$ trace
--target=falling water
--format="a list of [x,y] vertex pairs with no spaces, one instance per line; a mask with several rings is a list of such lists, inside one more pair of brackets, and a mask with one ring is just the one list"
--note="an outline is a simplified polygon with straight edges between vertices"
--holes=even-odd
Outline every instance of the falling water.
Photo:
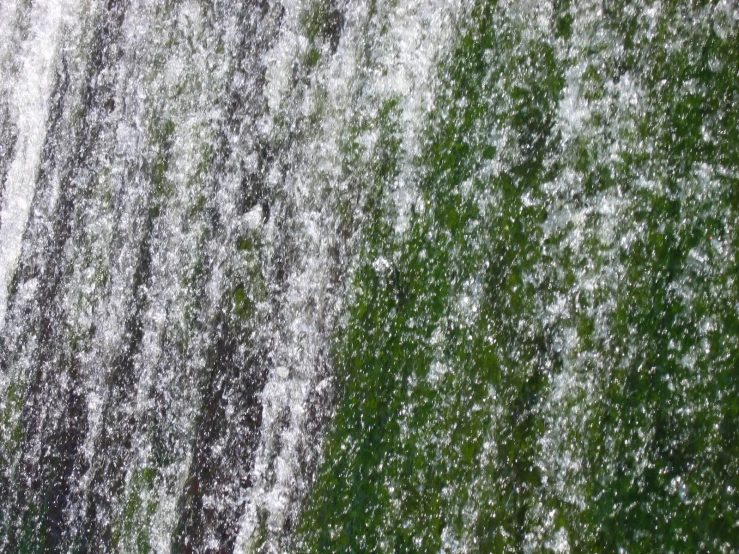
[[739,548],[739,6],[733,1],[248,0],[240,3],[187,0],[9,0],[0,5],[0,553],[555,552],[736,552]]

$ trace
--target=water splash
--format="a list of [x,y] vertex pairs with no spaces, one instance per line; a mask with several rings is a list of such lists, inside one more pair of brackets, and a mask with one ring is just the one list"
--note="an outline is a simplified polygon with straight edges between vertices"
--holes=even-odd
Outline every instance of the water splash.
[[735,551],[737,494],[737,206],[737,12],[735,2],[488,2],[304,0],[201,3],[193,0],[60,2],[4,2],[0,12],[0,552],[324,552]]

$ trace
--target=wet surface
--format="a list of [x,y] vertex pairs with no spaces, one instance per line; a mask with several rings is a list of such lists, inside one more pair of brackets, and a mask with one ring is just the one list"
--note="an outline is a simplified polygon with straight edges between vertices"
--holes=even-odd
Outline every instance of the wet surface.
[[488,2],[323,0],[243,3],[180,1],[18,2],[0,6],[0,553],[493,552],[735,552],[738,534],[739,384],[739,266],[739,12],[734,2]]

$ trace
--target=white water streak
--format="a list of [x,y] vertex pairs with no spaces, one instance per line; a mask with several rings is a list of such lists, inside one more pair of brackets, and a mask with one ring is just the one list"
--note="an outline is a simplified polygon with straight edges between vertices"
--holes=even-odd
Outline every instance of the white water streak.
[[[345,174],[342,166],[348,127],[360,117],[376,118],[378,107],[389,101],[400,101],[401,175],[390,195],[398,231],[402,233],[407,226],[406,218],[415,197],[410,161],[418,154],[420,126],[431,106],[434,63],[439,52],[449,42],[454,30],[450,22],[461,3],[409,1],[379,4],[371,17],[364,2],[349,2],[345,7],[345,20],[340,45],[333,55],[323,52],[323,61],[312,77],[312,84],[300,106],[289,106],[289,86],[292,69],[308,45],[300,27],[300,4],[287,3],[281,35],[273,50],[266,56],[268,82],[265,93],[272,116],[296,107],[303,116],[315,111],[322,114],[317,140],[305,142],[305,151],[290,154],[296,157],[286,180],[287,195],[300,212],[293,218],[300,228],[300,256],[287,280],[282,317],[286,324],[275,331],[273,352],[274,370],[263,392],[263,424],[255,464],[253,489],[248,496],[236,551],[244,551],[260,540],[260,523],[266,525],[265,552],[276,552],[280,550],[278,535],[295,514],[307,485],[300,465],[320,453],[320,436],[310,438],[312,444],[305,443],[311,394],[324,395],[332,380],[325,373],[332,329],[339,309],[337,293],[331,284],[335,263],[328,238],[336,235],[337,216],[325,200],[350,193],[352,179],[358,176]],[[372,129],[355,138],[365,151],[365,163],[375,154],[376,130]],[[389,32],[381,32],[383,20],[393,21]]]
[[[619,258],[620,245],[616,238],[623,235],[623,223],[631,209],[631,199],[615,185],[589,197],[584,188],[586,173],[567,168],[551,182],[543,185],[549,207],[549,215],[543,226],[545,236],[564,235],[552,252],[556,256],[572,256],[576,274],[575,284],[568,290],[559,290],[547,306],[542,306],[545,325],[558,330],[553,338],[553,348],[562,361],[562,369],[551,376],[549,395],[541,407],[548,428],[539,441],[540,450],[535,464],[541,469],[548,494],[563,504],[585,510],[589,502],[587,487],[588,444],[582,438],[593,423],[592,406],[599,401],[603,384],[601,380],[616,362],[593,349],[584,348],[577,329],[577,319],[586,318],[593,322],[595,336],[607,342],[612,333],[610,327],[620,284],[624,281],[624,267]],[[644,93],[627,72],[616,84],[606,69],[615,65],[612,59],[618,39],[603,29],[600,2],[584,2],[571,8],[573,40],[566,46],[560,44],[557,54],[565,73],[565,83],[554,131],[560,135],[565,156],[576,156],[578,142],[586,141],[599,154],[597,163],[606,167],[618,178],[618,161],[626,150],[637,151],[644,146],[633,142],[631,127],[640,110],[639,99]],[[566,531],[555,524],[554,512],[547,501],[535,507],[534,516],[538,522],[531,537],[557,552],[570,552]],[[587,100],[583,86],[600,86],[605,92],[599,100]],[[586,70],[598,68],[599,81],[595,84],[585,78]],[[600,248],[595,257],[591,245],[595,242]],[[603,127],[602,120],[609,121],[607,132]],[[607,46],[598,51],[598,43]]]
[[[0,228],[3,236],[0,242],[0,330],[4,325],[7,306],[8,287],[20,255],[22,240],[28,219],[35,190],[46,133],[46,125],[59,48],[66,26],[75,24],[80,4],[74,0],[63,1],[35,3],[29,16],[30,22],[28,36],[20,46],[17,56],[19,69],[17,80],[12,86],[13,94],[8,100],[10,113],[17,131],[17,140],[12,161],[9,167],[0,213]],[[1,28],[3,39],[8,39],[10,22],[5,22]],[[3,81],[8,76],[3,66]]]

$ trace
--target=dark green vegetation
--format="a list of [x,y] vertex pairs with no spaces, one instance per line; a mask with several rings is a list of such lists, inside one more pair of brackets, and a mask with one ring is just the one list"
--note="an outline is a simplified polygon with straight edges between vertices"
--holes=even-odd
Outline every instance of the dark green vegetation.
[[439,65],[437,98],[420,159],[419,201],[406,234],[395,234],[388,188],[398,174],[398,132],[391,104],[378,121],[381,154],[364,185],[373,191],[363,209],[369,215],[349,320],[335,340],[339,394],[322,466],[293,546],[299,551],[324,552],[519,552],[525,550],[587,552],[731,552],[739,548],[739,435],[739,303],[739,202],[739,43],[736,24],[709,5],[669,4],[653,15],[642,3],[606,3],[602,15],[568,2],[555,3],[551,32],[535,28],[535,16],[479,1],[467,18],[455,48]]
[[[488,1],[335,0],[220,2],[175,0],[135,3],[112,0],[92,5],[60,42],[35,193],[0,340],[0,554],[367,552],[733,553],[739,551],[739,24],[734,1]],[[13,33],[18,43],[0,62],[20,71],[46,63],[31,48],[45,4],[21,1]],[[31,142],[1,89],[0,178],[7,179],[17,144]]]

